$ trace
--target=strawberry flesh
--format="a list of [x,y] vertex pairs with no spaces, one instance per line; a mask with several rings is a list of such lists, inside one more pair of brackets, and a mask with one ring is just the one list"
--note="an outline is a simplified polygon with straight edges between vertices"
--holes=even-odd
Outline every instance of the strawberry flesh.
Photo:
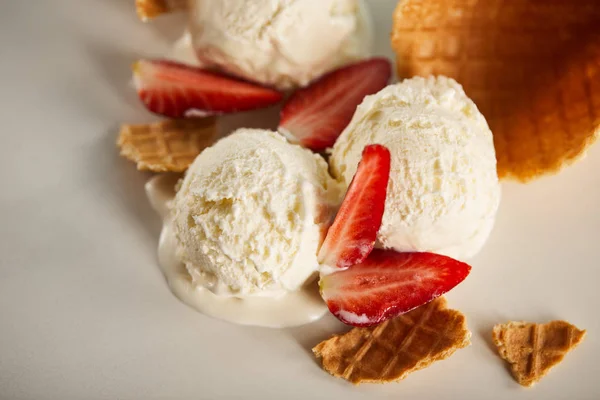
[[315,151],[321,151],[333,145],[338,137],[350,122],[357,107],[363,100],[365,96],[377,93],[387,85],[391,76],[391,63],[385,58],[373,58],[338,69],[325,75],[308,86],[295,92],[286,102],[281,113],[279,131],[287,137],[290,141],[298,143]]
[[392,250],[375,249],[363,263],[355,265],[348,269],[322,276],[320,282],[321,294],[331,312],[344,323],[355,326],[372,326],[421,306],[444,294],[464,280],[472,268],[464,263],[448,257],[431,253],[399,253]]
[[382,220],[385,207],[385,202],[390,171],[391,157],[389,150],[383,146],[375,144],[366,146],[354,177],[332,225],[329,229],[318,256],[320,264],[325,268],[344,269],[356,264],[363,262],[373,249]]
[[140,98],[148,110],[157,114],[172,118],[178,118],[202,116],[243,111],[267,107],[278,102],[282,99],[282,94],[277,91],[259,86],[224,75],[194,67],[166,60],[140,60],[133,65],[134,83]]

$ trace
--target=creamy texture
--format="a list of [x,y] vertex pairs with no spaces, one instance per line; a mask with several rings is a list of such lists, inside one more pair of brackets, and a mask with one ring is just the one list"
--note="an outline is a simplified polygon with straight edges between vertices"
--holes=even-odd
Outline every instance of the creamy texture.
[[461,86],[453,80],[445,77],[410,79],[388,87],[374,95],[366,97],[357,110],[351,122],[335,143],[330,161],[333,175],[347,186],[351,181],[366,144],[379,143],[389,148],[392,155],[391,173],[383,221],[378,237],[380,246],[401,251],[430,251],[461,259],[468,259],[477,253],[486,241],[493,226],[500,199],[500,188],[497,176],[495,153],[492,134],[484,118],[475,105],[465,94]]
[[267,85],[285,88],[307,85],[310,81],[337,67],[370,56],[373,34],[369,15],[363,0],[255,0],[251,1],[229,0],[191,0],[190,29],[192,42],[198,58],[203,65],[218,67],[232,74]]
[[193,48],[192,43],[190,32],[186,31],[181,38],[176,41],[171,49],[166,56],[167,59],[198,67],[202,66],[197,58],[196,54]]
[[185,265],[195,285],[204,287],[222,296],[275,296],[298,289],[318,271],[317,252],[326,229],[340,200],[340,185],[328,174],[328,166],[323,158],[299,146],[290,144],[278,133],[262,130],[240,129],[202,152],[190,167],[173,202],[174,229],[178,244],[177,256]]
[[242,299],[235,297],[219,296],[205,288],[194,283],[184,264],[179,260],[176,254],[177,244],[169,204],[175,196],[175,187],[178,177],[174,175],[162,174],[151,179],[146,185],[146,192],[153,207],[163,219],[164,223],[159,242],[158,257],[162,272],[165,276],[172,291],[181,301],[193,308],[207,315],[234,323],[278,328],[283,327],[300,325],[317,320],[328,310],[318,292],[318,287],[315,281],[309,281],[299,290],[282,294],[276,298],[268,297],[249,297]]

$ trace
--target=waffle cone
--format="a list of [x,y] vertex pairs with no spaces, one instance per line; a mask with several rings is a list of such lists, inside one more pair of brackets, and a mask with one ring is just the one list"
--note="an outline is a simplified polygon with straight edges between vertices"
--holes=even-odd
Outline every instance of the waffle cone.
[[148,170],[156,172],[184,172],[200,152],[215,142],[216,138],[216,118],[212,118],[176,120],[169,120],[147,125],[122,125],[117,144],[120,148],[120,154],[126,158],[136,163],[139,170]]
[[401,316],[386,321],[376,327],[364,328],[354,328],[347,333],[335,336],[322,342],[313,348],[313,353],[322,360],[323,368],[334,376],[343,378],[355,384],[366,383],[382,383],[400,380],[412,372],[425,368],[434,362],[447,358],[457,350],[470,344],[470,333],[467,329],[464,315],[457,311],[448,309],[444,298],[440,298]]
[[562,361],[565,355],[579,344],[587,333],[564,321],[553,321],[545,324],[539,324],[523,322],[511,322],[495,326],[493,330],[493,340],[498,349],[500,356],[511,364],[514,377],[522,386],[532,386],[548,373],[550,369]]
[[402,78],[418,75],[447,75],[460,82],[485,116],[493,132],[498,162],[499,177],[526,181],[547,173],[553,173],[578,159],[600,134],[600,8],[597,0],[548,1],[544,0],[517,0],[506,2],[499,0],[402,0],[395,10],[392,45],[397,55],[398,75]]
[[142,21],[146,21],[160,15],[183,10],[186,10],[188,6],[188,0],[136,0],[135,3],[138,16]]

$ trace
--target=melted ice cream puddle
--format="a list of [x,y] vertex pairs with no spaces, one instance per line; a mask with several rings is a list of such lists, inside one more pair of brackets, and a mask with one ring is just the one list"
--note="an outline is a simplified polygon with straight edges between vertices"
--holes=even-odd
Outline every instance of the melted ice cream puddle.
[[318,292],[318,287],[315,281],[306,284],[301,290],[287,293],[277,298],[256,296],[243,298],[219,296],[201,286],[194,285],[184,265],[176,257],[176,241],[167,203],[172,200],[175,194],[174,187],[177,181],[177,177],[173,175],[164,174],[154,177],[146,183],[146,192],[151,204],[164,221],[159,241],[158,254],[159,264],[172,292],[184,303],[202,313],[212,317],[244,325],[251,325],[278,328],[302,325],[316,320],[323,316],[327,309]]

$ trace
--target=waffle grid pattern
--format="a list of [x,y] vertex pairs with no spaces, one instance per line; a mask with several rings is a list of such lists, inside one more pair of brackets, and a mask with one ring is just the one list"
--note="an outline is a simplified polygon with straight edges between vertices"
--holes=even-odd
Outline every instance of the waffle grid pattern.
[[565,355],[582,341],[585,335],[585,331],[581,331],[574,326],[564,321],[553,321],[546,324],[538,324],[522,322],[510,322],[506,324],[494,326],[493,339],[502,358],[512,364],[512,370],[516,380],[524,386],[531,386],[540,380],[553,367],[562,361]]
[[354,383],[396,381],[402,379],[412,372],[426,367],[433,362],[446,358],[459,348],[466,347],[469,343],[470,332],[466,329],[464,315],[446,308],[446,300],[438,299],[409,313],[387,321],[373,328],[356,328],[345,335],[337,336],[318,345],[313,351],[323,358],[323,367],[333,375],[341,377]]
[[117,145],[121,148],[121,155],[137,163],[137,169],[142,170],[148,170],[156,172],[184,172],[200,152],[214,142],[216,133],[216,123],[214,117],[204,119],[171,120],[145,125],[122,125]]
[[498,160],[498,175],[525,181],[547,172],[556,172],[566,165],[576,160],[597,137],[600,130],[600,33],[600,8],[595,0],[574,0],[570,2],[555,0],[403,0],[394,14],[395,23],[392,44],[398,56],[398,72],[400,77],[419,75],[447,75],[459,81],[486,117],[494,134]]

